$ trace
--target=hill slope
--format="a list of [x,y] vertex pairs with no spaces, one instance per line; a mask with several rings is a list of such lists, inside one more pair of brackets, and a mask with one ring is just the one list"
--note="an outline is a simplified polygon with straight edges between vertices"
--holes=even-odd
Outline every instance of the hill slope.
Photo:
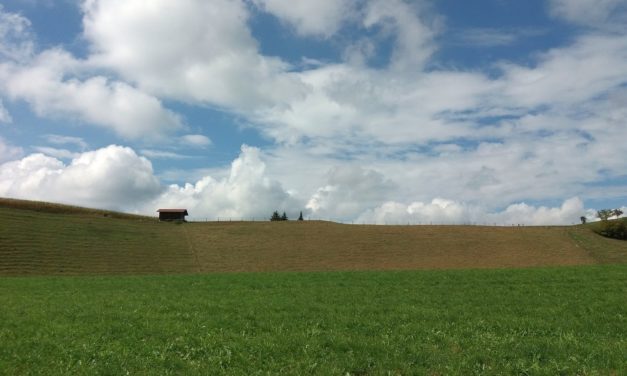
[[622,263],[627,261],[627,242],[602,238],[583,226],[563,227],[407,226],[346,225],[327,222],[220,222],[176,224],[159,222],[153,218],[57,205],[0,199],[0,275],[61,275],[193,273],[245,271],[381,270],[461,268],[489,268]]

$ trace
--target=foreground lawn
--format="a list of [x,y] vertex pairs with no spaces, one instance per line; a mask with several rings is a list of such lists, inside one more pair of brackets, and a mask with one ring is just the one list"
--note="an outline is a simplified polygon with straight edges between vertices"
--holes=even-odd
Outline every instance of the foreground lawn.
[[137,277],[68,277],[0,278],[0,373],[7,374],[253,374],[532,374],[563,375],[627,374],[627,265],[510,270],[240,274]]

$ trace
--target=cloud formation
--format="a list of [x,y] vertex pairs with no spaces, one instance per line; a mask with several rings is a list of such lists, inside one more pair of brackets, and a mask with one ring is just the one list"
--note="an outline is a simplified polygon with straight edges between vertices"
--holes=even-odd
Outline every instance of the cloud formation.
[[17,61],[21,61],[27,59],[33,54],[34,46],[33,37],[30,28],[31,25],[30,21],[21,15],[4,11],[3,7],[0,3],[0,58]]
[[353,0],[303,0],[296,2],[288,0],[253,0],[253,3],[261,9],[274,15],[281,20],[287,23],[299,34],[305,36],[318,36],[326,38],[330,37],[338,31],[346,20],[352,18],[352,14],[356,9],[357,1]]
[[[534,206],[523,203],[512,204],[500,211],[495,211],[479,204],[438,198],[428,202],[415,201],[408,204],[386,200],[396,187],[379,172],[356,167],[333,168],[327,173],[326,184],[309,197],[293,193],[280,182],[268,176],[261,150],[243,145],[241,153],[232,163],[225,176],[220,178],[205,176],[194,183],[164,186],[154,174],[150,160],[137,155],[131,148],[113,145],[100,149],[58,157],[74,157],[68,165],[56,158],[42,154],[32,154],[21,159],[10,161],[0,165],[0,196],[57,202],[153,215],[156,208],[183,207],[188,209],[193,219],[267,219],[274,210],[285,211],[294,219],[301,210],[308,216],[314,218],[382,224],[498,224],[551,225],[576,223],[583,214],[592,219],[594,211],[585,208],[581,199],[575,197],[567,200],[559,207]],[[7,147],[0,141],[0,156],[20,155],[21,149],[6,153]]]
[[[27,18],[0,10],[0,122],[12,120],[2,103],[27,102],[40,118],[63,118],[108,129],[149,157],[172,163],[200,153],[212,143],[204,129],[188,129],[183,117],[166,108],[165,104],[177,102],[229,113],[274,144],[263,150],[245,147],[231,167],[192,183],[159,188],[159,194],[145,195],[150,205],[184,202],[207,217],[266,215],[265,211],[307,206],[313,215],[342,219],[367,218],[373,220],[395,218],[472,221],[480,217],[508,221],[507,210],[541,224],[547,217],[562,222],[576,206],[560,207],[558,212],[511,203],[577,198],[622,197],[620,182],[610,189],[598,188],[607,180],[625,181],[627,129],[623,120],[627,117],[627,38],[624,32],[625,1],[550,0],[548,12],[578,30],[564,44],[537,51],[521,59],[499,60],[488,66],[470,69],[438,62],[443,23],[427,2],[394,0],[288,1],[280,0],[184,0],[178,1],[86,0],[82,4],[86,56],[79,58],[59,47],[38,52]],[[260,11],[275,15],[297,37],[332,43],[341,56],[296,66],[277,56],[266,56],[250,25]],[[44,154],[25,162],[25,171],[33,165],[33,176],[54,176],[50,171],[71,169],[55,158],[78,160],[85,154],[86,142],[48,138],[49,145],[29,145]],[[492,29],[475,29],[466,37],[482,46],[506,45],[523,36],[524,29],[498,34]],[[22,156],[14,148],[0,142],[0,155],[9,160]],[[3,179],[28,180],[16,170]],[[253,204],[256,195],[265,199],[263,204]]]
[[[184,126],[180,116],[164,108],[160,100],[135,88],[127,83],[98,74],[90,63],[76,58],[62,48],[52,48],[36,53],[30,21],[18,14],[7,12],[0,5],[0,92],[13,101],[25,100],[40,117],[65,117],[111,129],[125,139],[144,137],[157,138],[164,134],[175,131]],[[0,121],[10,122],[11,118],[0,101]]]
[[23,152],[23,148],[14,146],[6,142],[6,140],[0,136],[0,163],[7,161],[13,160],[22,156]]
[[483,207],[445,199],[437,198],[428,203],[414,202],[408,205],[395,202],[387,202],[371,210],[367,211],[357,218],[356,222],[384,224],[463,224],[496,225],[566,225],[578,223],[580,216],[587,214],[582,201],[577,197],[566,200],[560,207],[531,206],[524,203],[512,204],[502,211],[498,212],[489,212]]
[[160,100],[144,93],[123,82],[108,79],[102,76],[94,76],[86,79],[72,78],[65,78],[69,72],[83,69],[83,62],[77,60],[63,50],[52,49],[42,52],[27,65],[6,64],[0,65],[1,88],[12,100],[23,100],[29,103],[39,116],[59,116],[74,117],[92,124],[109,128],[124,138],[158,137],[162,134],[173,131],[182,127],[182,122],[179,116],[163,108]]
[[220,218],[225,219],[266,219],[274,210],[285,211],[292,217],[304,206],[286,191],[278,181],[268,178],[265,174],[265,164],[261,158],[259,149],[243,145],[238,158],[233,161],[227,177],[220,179],[205,176],[194,184],[176,185],[170,185],[165,192],[151,203],[151,207],[186,207],[194,218],[207,218],[213,220]]
[[625,26],[624,23],[627,19],[627,3],[623,0],[550,0],[551,11],[554,16],[562,18],[570,22],[596,27],[609,28],[621,27],[624,31]]
[[159,96],[187,102],[210,104],[244,112],[260,107],[280,105],[289,98],[300,95],[306,88],[287,72],[289,66],[278,58],[264,56],[259,53],[257,43],[247,27],[249,11],[245,3],[240,1],[218,0],[210,2],[199,0],[182,0],[175,3],[165,0],[156,0],[149,3],[138,1],[115,0],[103,1],[91,0],[84,3],[84,33],[92,48],[91,63],[114,70],[146,92]]
[[395,186],[381,174],[372,170],[367,170],[360,167],[343,166],[333,168],[327,173],[325,185],[317,190],[308,201],[306,208],[310,210],[313,217],[326,219],[335,218],[354,218],[362,212],[363,208],[375,206],[391,194]]
[[79,154],[67,165],[55,158],[40,154],[32,154],[22,159],[0,164],[0,196],[36,200],[40,200],[127,211],[133,211],[137,204],[153,198],[161,192],[160,182],[154,176],[151,163],[145,158],[139,156],[130,148],[113,145],[104,148]]
[[[242,146],[241,154],[232,163],[227,177],[217,179],[207,175],[193,184],[163,186],[154,173],[151,162],[146,158],[138,155],[131,148],[112,145],[101,149],[79,153],[72,153],[66,150],[42,147],[38,149],[46,154],[32,154],[20,159],[10,161],[0,165],[0,196],[65,203],[153,215],[158,207],[186,207],[195,218],[231,218],[235,219],[266,218],[275,210],[287,211],[293,217],[305,204],[293,197],[275,180],[268,178],[265,174],[265,165],[257,148]],[[0,138],[0,160],[18,157],[23,151],[6,145]],[[72,158],[68,165],[57,158]]]
[[197,134],[188,134],[180,137],[180,140],[183,144],[194,147],[199,147],[203,148],[211,145],[212,143],[211,139],[205,135]]

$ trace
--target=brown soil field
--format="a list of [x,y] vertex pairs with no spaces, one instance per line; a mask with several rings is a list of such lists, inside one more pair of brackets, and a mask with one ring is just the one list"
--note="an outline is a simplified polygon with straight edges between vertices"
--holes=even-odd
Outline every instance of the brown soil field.
[[0,275],[84,275],[295,271],[386,270],[477,268],[509,268],[619,263],[627,263],[627,242],[603,238],[584,226],[502,227],[480,226],[398,226],[350,225],[318,221],[250,222],[163,223],[152,218],[102,211],[23,201],[0,199]]

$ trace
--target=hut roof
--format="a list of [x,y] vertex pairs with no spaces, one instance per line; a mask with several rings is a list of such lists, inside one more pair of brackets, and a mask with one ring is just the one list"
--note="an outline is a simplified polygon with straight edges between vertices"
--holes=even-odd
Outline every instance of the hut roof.
[[162,213],[184,213],[185,215],[189,215],[186,209],[158,209],[157,212]]

